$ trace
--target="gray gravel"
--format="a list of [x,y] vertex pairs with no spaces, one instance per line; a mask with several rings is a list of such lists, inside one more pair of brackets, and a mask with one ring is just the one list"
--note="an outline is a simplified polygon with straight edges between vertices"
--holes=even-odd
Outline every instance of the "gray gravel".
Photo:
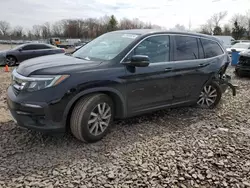
[[[237,78],[233,76],[233,82],[238,85],[237,96],[233,97],[230,90],[224,95],[219,106],[213,110],[203,110],[195,108],[184,108],[160,111],[153,114],[116,122],[110,134],[100,142],[93,144],[84,144],[76,140],[70,135],[46,136],[18,127],[11,121],[0,124],[0,187],[79,187],[83,188],[94,187],[148,187],[152,188],[169,187],[235,187],[239,188],[250,187],[250,102],[250,80],[246,78]],[[233,75],[231,68],[229,72]]]

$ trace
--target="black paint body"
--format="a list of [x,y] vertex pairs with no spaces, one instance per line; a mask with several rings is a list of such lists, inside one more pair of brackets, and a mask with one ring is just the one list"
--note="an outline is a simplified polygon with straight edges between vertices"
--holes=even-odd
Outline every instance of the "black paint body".
[[[115,32],[134,33],[141,35],[117,56],[112,61],[90,61],[79,59],[69,56],[63,54],[41,57],[28,60],[19,65],[17,72],[22,75],[27,77],[31,75],[69,74],[70,77],[58,85],[53,87],[33,92],[20,91],[17,95],[11,85],[8,89],[8,94],[7,99],[10,110],[19,125],[33,129],[48,131],[64,131],[71,112],[74,105],[80,98],[88,94],[98,92],[105,93],[111,97],[115,104],[115,118],[125,118],[168,107],[172,107],[195,104],[203,87],[216,74],[227,67],[230,59],[222,46],[224,54],[211,58],[201,58],[196,60],[178,61],[174,61],[175,55],[173,51],[175,43],[173,42],[176,35],[193,36],[191,37],[204,38],[219,42],[216,38],[205,35],[188,33],[170,32],[146,30],[127,30],[125,31],[117,31]],[[133,47],[146,37],[153,35],[160,35],[165,34],[170,36],[170,62],[153,63],[146,67],[133,67],[125,65],[121,63],[124,58]],[[27,103],[30,104],[39,104],[42,108],[36,109],[22,105]],[[200,45],[199,51],[203,49]]]

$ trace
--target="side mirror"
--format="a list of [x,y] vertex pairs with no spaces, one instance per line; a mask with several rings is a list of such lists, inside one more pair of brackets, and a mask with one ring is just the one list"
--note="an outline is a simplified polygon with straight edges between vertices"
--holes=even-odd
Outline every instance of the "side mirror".
[[18,51],[21,52],[22,50],[22,48],[19,48]]
[[149,61],[149,57],[145,55],[136,55],[132,56],[130,61],[126,62],[122,63],[124,64],[129,65],[136,67],[146,67],[148,66],[150,62]]

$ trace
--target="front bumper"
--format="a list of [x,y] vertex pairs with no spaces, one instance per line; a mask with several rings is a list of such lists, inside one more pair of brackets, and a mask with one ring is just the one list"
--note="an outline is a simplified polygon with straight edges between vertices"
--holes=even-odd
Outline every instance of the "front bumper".
[[0,65],[6,65],[6,57],[1,55],[0,56]]
[[235,71],[238,72],[250,75],[250,66],[238,64],[237,66],[236,64]]
[[20,126],[30,129],[42,132],[51,133],[57,132],[57,133],[66,131],[65,130],[65,126],[62,122],[58,121],[57,123],[52,116],[53,113],[51,113],[53,109],[47,104],[46,103],[32,104],[22,103],[18,101],[11,85],[8,89],[7,94],[7,104],[12,117],[13,117],[17,124]]

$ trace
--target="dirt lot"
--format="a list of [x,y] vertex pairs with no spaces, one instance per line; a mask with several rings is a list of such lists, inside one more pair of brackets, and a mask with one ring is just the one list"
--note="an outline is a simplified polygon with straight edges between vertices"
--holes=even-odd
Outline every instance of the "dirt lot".
[[0,51],[7,50],[8,50],[15,47],[16,45],[0,44]]
[[[160,111],[151,115],[147,115],[123,121],[117,121],[108,136],[100,142],[93,144],[84,144],[78,141],[68,134],[61,136],[46,136],[17,127],[8,115],[5,100],[5,92],[10,80],[10,74],[1,72],[0,79],[1,94],[0,101],[0,187],[97,187],[151,187],[160,187],[250,187],[250,111],[249,107],[250,95],[249,79],[241,79],[233,77],[234,82],[239,86],[237,96],[233,97],[229,91],[224,95],[218,108],[211,110],[204,110],[193,108],[184,108]],[[232,68],[229,72],[233,75]]]

